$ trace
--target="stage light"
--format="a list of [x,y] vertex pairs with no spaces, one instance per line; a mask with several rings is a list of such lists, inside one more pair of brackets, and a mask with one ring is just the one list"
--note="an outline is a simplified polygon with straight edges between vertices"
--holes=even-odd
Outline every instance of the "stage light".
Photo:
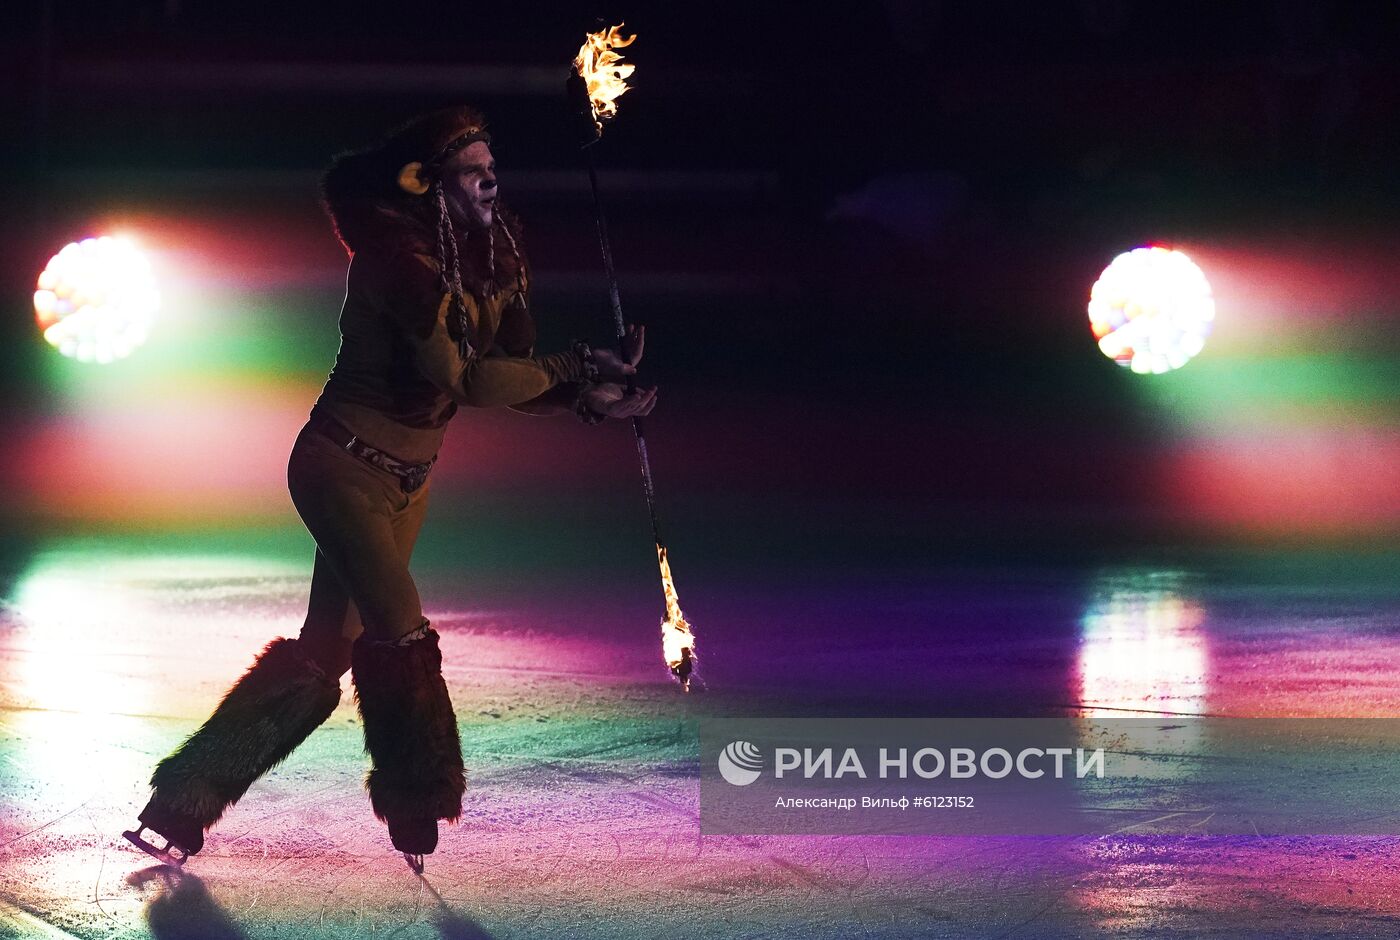
[[1203,272],[1183,252],[1159,246],[1141,247],[1117,256],[1093,284],[1088,311],[1091,328],[1103,354],[1137,373],[1163,373],[1179,368],[1201,351],[1215,319],[1215,306],[1210,286]]
[[68,244],[52,258],[38,279],[34,299],[36,319],[46,341],[65,356],[84,362],[109,363],[128,355],[145,342],[159,305],[159,295],[150,264],[138,246],[129,239],[104,236]]

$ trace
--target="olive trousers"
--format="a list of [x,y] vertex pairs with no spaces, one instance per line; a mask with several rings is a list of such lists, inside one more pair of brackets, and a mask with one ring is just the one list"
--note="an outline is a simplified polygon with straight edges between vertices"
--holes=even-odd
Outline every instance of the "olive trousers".
[[421,600],[408,566],[427,509],[430,480],[411,493],[403,492],[397,476],[354,457],[308,423],[298,435],[288,462],[288,484],[293,504],[317,545],[307,615],[299,637],[305,650],[330,676],[339,677],[350,669],[352,644],[362,633],[375,640],[394,640],[422,626]]

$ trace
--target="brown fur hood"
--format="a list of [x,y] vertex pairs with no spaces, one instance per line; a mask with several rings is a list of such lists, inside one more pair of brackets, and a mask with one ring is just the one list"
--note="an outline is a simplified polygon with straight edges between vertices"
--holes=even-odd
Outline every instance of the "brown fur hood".
[[[342,243],[350,254],[368,249],[390,252],[405,250],[437,258],[438,207],[431,195],[411,195],[400,188],[397,181],[401,167],[412,161],[427,162],[465,131],[485,127],[484,117],[472,107],[456,107],[433,112],[410,121],[373,148],[338,155],[321,180],[322,202]],[[487,257],[494,256],[496,281],[509,283],[524,262],[505,248],[508,241],[497,230],[493,234],[494,249],[488,249],[485,234],[458,232],[464,282],[474,289],[487,277]],[[520,225],[513,215],[498,200],[496,227],[506,227],[518,245],[521,240]]]
[[428,216],[429,207],[427,197],[415,197],[401,190],[396,181],[399,168],[381,150],[344,154],[338,157],[322,178],[321,191],[323,204],[341,242],[351,254],[371,246],[408,248],[428,252],[436,238]]
[[428,164],[441,154],[448,145],[468,131],[484,131],[486,118],[471,106],[458,106],[431,112],[412,119],[369,148],[343,153],[335,158],[321,180],[322,201],[340,239],[351,254],[370,245],[403,243],[417,250],[428,250],[436,245],[437,208],[430,195],[418,196],[407,193],[397,185],[401,168],[412,162]]

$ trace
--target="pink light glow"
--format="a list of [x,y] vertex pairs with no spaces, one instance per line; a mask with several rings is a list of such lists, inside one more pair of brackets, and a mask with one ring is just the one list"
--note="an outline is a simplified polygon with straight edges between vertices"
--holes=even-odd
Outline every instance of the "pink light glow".
[[1378,239],[1350,239],[1330,233],[1324,242],[1285,238],[1272,242],[1251,239],[1249,246],[1211,244],[1190,246],[1191,255],[1211,271],[1211,283],[1220,305],[1232,313],[1218,324],[1211,343],[1215,351],[1252,354],[1300,347],[1300,340],[1314,341],[1320,331],[1327,331],[1329,348],[1357,336],[1356,327],[1389,323],[1397,317],[1396,298],[1400,296],[1400,269],[1394,264],[1393,247]]
[[1222,434],[1205,434],[1176,446],[1161,462],[1160,485],[1164,498],[1182,522],[1228,527],[1265,534],[1296,532],[1370,532],[1382,535],[1400,522],[1400,428],[1355,427],[1237,430]]

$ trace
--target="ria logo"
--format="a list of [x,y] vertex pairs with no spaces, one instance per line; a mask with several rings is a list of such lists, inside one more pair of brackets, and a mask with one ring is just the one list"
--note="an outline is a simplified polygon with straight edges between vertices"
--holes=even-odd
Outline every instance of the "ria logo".
[[762,765],[761,752],[757,746],[747,741],[735,741],[728,745],[721,753],[718,759],[718,768],[724,780],[731,785],[744,786],[751,784],[760,776]]

